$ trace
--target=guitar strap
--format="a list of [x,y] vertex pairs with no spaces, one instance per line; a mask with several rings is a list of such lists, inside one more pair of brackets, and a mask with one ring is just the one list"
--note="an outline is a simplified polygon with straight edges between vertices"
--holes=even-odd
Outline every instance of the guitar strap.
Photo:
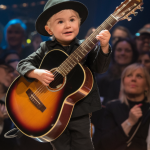
[[[4,136],[5,138],[15,138],[16,137],[16,138],[21,138],[24,134],[16,128],[14,128],[10,130],[4,134]],[[11,133],[14,133],[14,134],[11,134]],[[14,133],[15,132],[15,133]],[[11,134],[11,135],[10,134]]]

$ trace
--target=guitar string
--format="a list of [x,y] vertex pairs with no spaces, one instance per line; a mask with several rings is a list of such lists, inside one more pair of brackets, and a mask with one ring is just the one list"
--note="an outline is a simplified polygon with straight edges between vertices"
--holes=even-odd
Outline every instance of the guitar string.
[[[95,36],[93,37],[93,35],[90,36],[92,36],[91,40],[92,39],[94,38],[95,39]],[[106,25],[109,24],[104,22],[103,24],[105,25],[106,23]],[[84,49],[86,45],[83,45]],[[91,43],[89,41],[86,43]],[[109,20],[110,18],[111,17],[108,18]],[[113,18],[111,18],[111,19],[112,19]],[[107,19],[106,18],[106,20],[107,20]],[[101,26],[101,28],[102,28],[102,27]],[[39,89],[38,88],[38,90],[39,90]]]
[[[125,7],[126,7],[125,3],[124,5],[119,11],[121,10]],[[65,67],[62,66],[62,70],[63,68],[65,71]],[[115,13],[118,13],[118,11],[114,13],[114,15],[117,15]],[[69,67],[68,63],[69,62],[66,63]],[[129,3],[128,1],[127,5]],[[66,62],[68,60],[67,58]],[[107,20],[106,18],[106,20],[105,23]],[[89,39],[90,39],[90,38],[89,37]],[[87,41],[87,43],[88,43],[88,42]],[[85,45],[84,44],[84,46],[85,46]],[[78,57],[78,54],[77,55]],[[65,66],[65,63],[64,64]]]
[[[93,35],[91,35],[92,37],[90,41],[89,39],[91,38],[87,39],[87,44],[91,43],[92,38],[93,39],[97,39],[95,38],[96,34],[93,38]],[[105,22],[102,23],[105,25],[109,25],[107,24],[111,25],[109,23]],[[107,18],[106,21],[108,20],[109,22],[109,19],[112,20],[111,16]],[[78,56],[78,54],[77,53],[81,52],[79,51],[80,52],[77,51],[76,55]],[[83,45],[84,49],[86,45]],[[41,90],[40,92],[42,92]],[[102,27],[101,26],[101,28],[102,28]],[[47,89],[47,88],[46,87],[46,89]],[[38,90],[39,92],[39,89]],[[35,92],[35,94],[36,94],[36,93]]]
[[[126,6],[125,4],[124,8]],[[116,13],[118,13],[117,11]],[[122,9],[123,9],[123,8],[122,7]],[[115,13],[115,15],[116,15],[116,14]],[[68,60],[68,59],[67,58],[67,60]],[[68,66],[69,66],[69,65],[68,64]]]
[[[107,22],[107,19],[102,23],[102,25],[100,25],[100,28],[102,28],[101,26],[102,26],[103,24],[106,24],[106,25],[109,24],[110,25],[110,23]],[[91,41],[90,38],[88,38],[89,41],[87,41],[87,45],[83,45],[83,48],[86,48],[85,46],[87,46],[88,44],[91,43]],[[69,64],[67,60],[69,60],[69,59],[66,59],[66,64],[69,66]],[[62,69],[64,69],[65,70],[65,67],[62,65]],[[75,53],[77,56],[80,56],[78,55],[78,51],[77,51],[77,54],[76,54],[76,51]],[[126,5],[124,4],[124,7],[122,9],[120,9],[121,11]],[[113,14],[116,15],[116,13],[118,13],[117,11],[116,13]],[[56,74],[60,75],[56,72]],[[93,35],[90,35],[93,36]],[[81,53],[81,52],[79,51]],[[65,63],[64,64],[65,65]],[[110,17],[111,17],[111,16]],[[109,18],[108,18],[109,19]],[[109,21],[109,20],[108,20]],[[106,23],[105,22],[106,22]],[[107,23],[107,24],[106,23]],[[105,29],[105,28],[104,28]],[[93,38],[93,37],[92,37]],[[95,37],[94,37],[95,38]],[[80,54],[81,55],[81,54]]]
[[[87,48],[85,46],[87,46],[88,44],[91,43],[90,38],[88,38],[88,40],[87,40],[87,45],[83,45],[84,48]],[[107,19],[102,23],[102,26],[105,23],[106,25],[110,23],[107,23]],[[66,63],[69,66],[69,64],[70,62],[68,63],[68,61],[69,59],[66,59]],[[65,66],[65,63],[64,63],[64,66],[62,66],[63,69],[65,69],[65,67],[64,67]],[[114,13],[115,16],[118,12]],[[101,25],[98,28],[102,28]],[[45,89],[48,89],[44,85]],[[77,54],[75,53],[78,56],[78,51],[77,51]],[[56,74],[60,75],[56,72],[56,74],[55,75],[57,76]],[[123,8],[119,10],[122,10]],[[123,6],[125,7],[126,5]],[[92,34],[91,36],[93,36]],[[94,38],[95,39],[95,37]],[[128,2],[129,3],[129,2]],[[109,19],[109,18],[108,19]],[[111,18],[112,19],[112,18]],[[105,22],[106,22],[106,23]],[[93,38],[93,37],[92,38]],[[88,40],[89,40],[89,41]],[[80,53],[81,53],[81,52]],[[81,55],[81,54],[80,54]],[[41,91],[40,92],[41,92]]]
[[[91,43],[91,41],[90,40],[87,43]],[[107,25],[108,23],[107,24],[104,22],[104,24],[106,24]],[[85,47],[85,45],[82,46]],[[77,53],[76,55],[78,55]],[[108,18],[109,19],[110,17]],[[94,38],[95,38],[95,35]],[[93,38],[93,36],[92,37]],[[91,39],[89,38],[89,39]],[[107,20],[107,19],[106,19]],[[89,42],[90,41],[90,42]],[[78,52],[78,51],[77,52]]]

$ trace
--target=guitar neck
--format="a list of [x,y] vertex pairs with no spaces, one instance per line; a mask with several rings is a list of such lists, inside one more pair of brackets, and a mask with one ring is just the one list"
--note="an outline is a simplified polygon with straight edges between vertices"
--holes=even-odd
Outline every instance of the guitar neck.
[[77,49],[58,67],[59,72],[60,72],[65,76],[81,61],[94,47],[97,44],[98,40],[97,41],[96,36],[103,30],[109,30],[118,22],[115,17],[114,18],[112,14],[95,30]]

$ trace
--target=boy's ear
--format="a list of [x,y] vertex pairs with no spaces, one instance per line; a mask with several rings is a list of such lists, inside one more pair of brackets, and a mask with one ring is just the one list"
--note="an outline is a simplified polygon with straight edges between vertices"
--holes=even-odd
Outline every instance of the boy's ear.
[[48,26],[49,25],[45,25],[45,30],[51,35],[53,35],[53,33]]

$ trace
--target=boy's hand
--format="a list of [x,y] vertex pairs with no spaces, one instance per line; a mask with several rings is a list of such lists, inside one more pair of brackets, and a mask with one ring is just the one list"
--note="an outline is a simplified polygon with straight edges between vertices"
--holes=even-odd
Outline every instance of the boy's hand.
[[50,83],[54,80],[54,76],[50,71],[42,69],[37,69],[33,70],[34,72],[34,77],[40,81],[43,85],[48,86],[49,86]]
[[102,50],[104,53],[109,53],[109,42],[111,35],[109,31],[107,30],[103,30],[99,33],[100,34],[95,37],[100,41],[100,42]]

